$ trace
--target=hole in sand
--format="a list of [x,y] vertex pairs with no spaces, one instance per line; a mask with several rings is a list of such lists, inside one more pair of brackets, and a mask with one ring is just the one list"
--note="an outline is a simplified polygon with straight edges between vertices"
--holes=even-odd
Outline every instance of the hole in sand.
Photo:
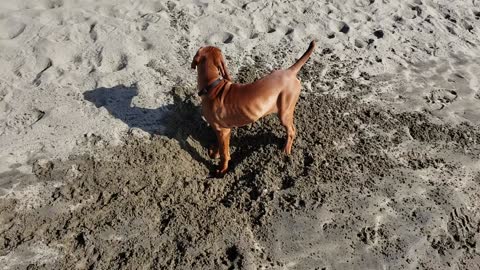
[[480,19],[480,11],[475,11],[473,12],[475,17],[476,17],[477,20]]
[[232,42],[234,37],[234,35],[229,33],[227,33],[223,41],[223,42],[227,44]]
[[474,28],[473,26],[465,22],[464,26],[467,31],[472,32]]
[[349,32],[350,28],[346,23],[342,22],[340,24],[339,32],[341,32],[345,34],[347,34]]
[[453,19],[450,14],[445,14],[444,18],[450,21],[455,24],[457,23],[457,21],[454,17]]
[[227,44],[232,42],[234,38],[234,35],[228,32],[218,32],[216,33],[215,33],[206,40],[206,43],[214,44],[223,43]]
[[410,8],[414,11],[416,11],[416,14],[419,18],[422,14],[422,9],[418,6],[414,6]]
[[381,30],[377,30],[372,33],[376,36],[374,37],[377,37],[379,39],[384,37],[384,32]]

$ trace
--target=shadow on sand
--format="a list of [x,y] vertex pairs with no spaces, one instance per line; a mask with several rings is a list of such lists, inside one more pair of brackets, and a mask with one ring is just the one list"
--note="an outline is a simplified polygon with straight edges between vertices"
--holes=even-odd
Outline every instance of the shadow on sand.
[[152,135],[157,134],[164,135],[179,142],[182,148],[188,152],[194,159],[206,165],[211,170],[214,163],[209,160],[187,141],[189,137],[198,142],[206,150],[208,146],[212,144],[215,135],[208,126],[206,122],[202,120],[199,107],[193,103],[193,97],[189,97],[182,93],[182,89],[173,89],[174,104],[166,105],[154,109],[137,107],[132,105],[133,98],[138,95],[138,91],[136,87],[128,87],[121,85],[110,88],[99,88],[84,92],[84,99],[91,102],[98,108],[103,107],[114,117],[121,120],[131,128],[138,128]]
[[[84,92],[84,99],[92,103],[98,108],[103,107],[113,116],[121,120],[131,128],[138,128],[152,135],[155,134],[164,135],[179,142],[180,146],[192,156],[192,158],[202,163],[212,172],[217,162],[209,159],[206,153],[209,146],[216,142],[216,138],[214,133],[208,125],[202,118],[198,100],[194,95],[196,93],[194,89],[188,89],[184,87],[174,87],[171,92],[174,100],[173,104],[163,106],[153,109],[137,107],[132,105],[133,98],[138,95],[138,91],[136,87],[128,87],[121,85],[110,88],[99,88]],[[234,128],[232,138],[233,148],[237,150],[232,155],[230,170],[248,156],[250,151],[254,148],[269,144],[281,144],[280,139],[269,131],[257,132],[238,132]],[[196,141],[192,144],[189,139]],[[245,143],[245,147],[241,146]]]

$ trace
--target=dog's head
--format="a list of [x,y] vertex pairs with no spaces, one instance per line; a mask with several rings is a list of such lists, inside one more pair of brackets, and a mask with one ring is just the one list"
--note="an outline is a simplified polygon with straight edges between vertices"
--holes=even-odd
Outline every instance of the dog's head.
[[225,61],[220,49],[212,46],[206,47],[200,47],[197,52],[193,58],[191,65],[191,69],[197,69],[198,72],[202,72],[206,71],[210,67],[214,67],[218,69],[223,78],[231,81],[232,80],[226,66]]
[[196,69],[197,66],[203,58],[203,51],[204,47],[200,47],[193,58],[191,65],[192,70],[193,69]]

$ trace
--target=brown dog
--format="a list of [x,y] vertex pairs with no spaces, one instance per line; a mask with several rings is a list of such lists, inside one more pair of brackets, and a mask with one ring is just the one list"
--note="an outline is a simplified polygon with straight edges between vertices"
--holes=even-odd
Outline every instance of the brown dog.
[[290,154],[296,131],[293,121],[295,108],[301,89],[301,82],[296,76],[298,72],[307,61],[312,53],[316,43],[312,41],[308,49],[296,63],[286,70],[277,70],[262,78],[250,84],[241,84],[233,83],[220,50],[215,47],[201,47],[194,57],[191,65],[192,69],[197,68],[197,84],[202,101],[202,107],[203,115],[215,132],[218,140],[218,146],[208,151],[211,158],[221,158],[217,175],[222,177],[226,172],[230,158],[229,147],[231,128],[243,126],[254,122],[260,118],[269,114],[278,113],[279,118],[287,133],[287,139],[284,149],[285,154]]

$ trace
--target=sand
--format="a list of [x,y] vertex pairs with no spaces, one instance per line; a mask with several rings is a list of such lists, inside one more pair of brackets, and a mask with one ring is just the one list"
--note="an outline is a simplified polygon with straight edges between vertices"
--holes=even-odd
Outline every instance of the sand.
[[[480,1],[320,1],[315,2],[261,1],[17,1],[9,0],[0,4],[0,269],[470,269],[480,268],[480,78]],[[205,148],[214,141],[212,133],[201,117],[196,89],[196,75],[189,64],[198,47],[207,44],[221,47],[235,81],[249,83],[274,69],[288,67],[303,53],[312,39],[317,40],[318,48],[299,74],[304,88],[295,113],[298,135],[290,158],[281,153],[285,133],[274,115],[244,128],[235,129],[232,140],[232,167],[223,179],[210,177],[217,161],[208,159]]]

